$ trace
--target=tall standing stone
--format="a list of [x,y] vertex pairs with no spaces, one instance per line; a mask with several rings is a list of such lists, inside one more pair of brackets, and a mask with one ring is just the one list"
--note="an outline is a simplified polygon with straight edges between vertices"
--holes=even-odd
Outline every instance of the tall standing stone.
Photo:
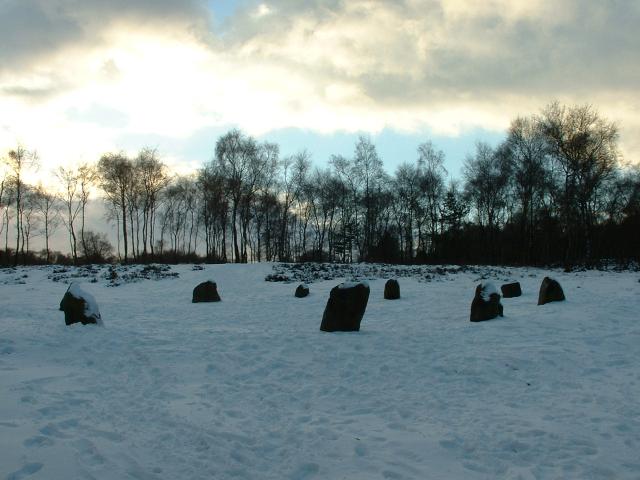
[[217,284],[209,279],[208,281],[201,283],[194,288],[193,293],[192,299],[192,303],[209,302],[215,302],[222,301],[217,291]]
[[322,331],[330,332],[339,331],[359,331],[361,321],[364,315],[368,301],[370,290],[368,284],[362,282],[360,283],[343,283],[333,288],[325,308],[320,329]]
[[564,293],[562,288],[558,281],[549,277],[545,277],[542,282],[540,288],[538,301],[538,305],[543,305],[550,302],[560,301],[564,301],[565,299]]

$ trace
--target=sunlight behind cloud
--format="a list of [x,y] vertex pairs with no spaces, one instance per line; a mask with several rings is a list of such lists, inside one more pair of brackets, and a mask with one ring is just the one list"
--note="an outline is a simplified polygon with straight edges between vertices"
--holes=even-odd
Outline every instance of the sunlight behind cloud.
[[257,8],[254,13],[255,18],[261,18],[269,15],[273,12],[272,11],[268,4],[262,3],[257,7]]
[[[19,141],[39,151],[47,166],[97,158],[106,151],[122,148],[116,140],[124,134],[186,138],[205,128],[236,125],[257,136],[288,127],[323,133],[364,131],[374,133],[387,129],[403,132],[428,131],[452,137],[477,128],[502,132],[515,116],[535,113],[553,98],[568,103],[589,101],[623,126],[622,147],[629,159],[638,153],[633,139],[640,133],[639,100],[633,81],[639,74],[625,49],[639,42],[624,29],[617,33],[621,47],[602,54],[586,47],[591,38],[607,34],[607,13],[593,5],[590,10],[571,1],[559,6],[546,0],[519,2],[496,0],[486,2],[417,0],[395,3],[356,0],[338,4],[323,1],[305,8],[283,1],[257,4],[232,18],[227,32],[207,31],[200,19],[185,17],[161,29],[159,21],[134,22],[131,18],[117,18],[101,27],[92,41],[66,42],[26,67],[0,73],[0,143],[7,147]],[[588,37],[575,22],[582,17],[592,25]],[[628,71],[613,78],[608,74],[613,63]],[[585,59],[576,63],[575,54],[583,49]],[[174,159],[188,165],[194,158]],[[611,78],[615,87],[601,80]]]

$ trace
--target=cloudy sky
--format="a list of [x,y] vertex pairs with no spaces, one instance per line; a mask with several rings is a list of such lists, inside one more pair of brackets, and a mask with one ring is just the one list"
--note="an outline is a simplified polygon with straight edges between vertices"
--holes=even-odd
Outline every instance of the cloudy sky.
[[165,160],[178,170],[190,170],[211,158],[217,136],[236,125],[252,135],[279,142],[284,155],[308,147],[319,165],[332,153],[351,154],[358,133],[369,133],[377,144],[389,171],[402,161],[414,161],[417,144],[429,139],[446,152],[450,173],[457,175],[461,161],[477,139],[497,143],[513,116],[534,113],[554,98],[567,103],[593,103],[605,116],[620,123],[624,158],[637,162],[640,158],[640,3],[636,0],[308,0],[109,0],[0,0],[0,151],[5,151],[19,142],[39,152],[43,173],[60,164],[97,160],[102,152],[123,149],[132,153],[144,146],[157,147]]

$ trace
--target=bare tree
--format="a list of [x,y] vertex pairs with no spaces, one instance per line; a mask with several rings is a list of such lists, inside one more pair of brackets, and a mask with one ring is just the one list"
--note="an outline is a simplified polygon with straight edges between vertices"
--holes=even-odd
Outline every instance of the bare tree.
[[[426,252],[435,248],[435,240],[438,232],[439,218],[439,214],[445,189],[444,182],[444,176],[447,172],[444,166],[445,155],[443,151],[436,149],[432,142],[428,141],[419,145],[418,150],[417,170],[421,195],[418,201],[420,206],[417,216],[418,222],[418,232],[419,248]],[[425,239],[422,230],[422,226],[427,223],[430,239],[429,246],[426,245]]]
[[582,243],[585,257],[590,260],[594,223],[595,225],[601,188],[614,172],[618,162],[617,142],[619,135],[617,125],[602,118],[592,106],[588,105],[566,107],[554,102],[545,108],[542,115],[541,124],[542,132],[546,138],[550,155],[558,168],[560,175],[556,189],[559,193],[559,202],[561,206],[561,217],[567,233],[567,244],[565,260],[570,264],[578,254],[578,242]]
[[278,145],[272,143],[267,142],[260,144],[256,144],[256,149],[253,155],[249,156],[247,165],[246,176],[241,189],[240,221],[241,229],[241,234],[240,249],[241,257],[240,261],[246,263],[248,260],[248,247],[252,242],[250,236],[250,226],[252,219],[251,215],[258,193],[263,189],[263,185],[270,183],[272,177],[276,170],[278,161],[279,149]]
[[168,185],[170,179],[166,167],[159,159],[156,149],[144,148],[139,153],[136,159],[134,169],[139,180],[139,185],[142,191],[143,217],[142,233],[143,253],[145,257],[148,253],[148,247],[152,255],[154,254],[154,230],[160,192]]
[[247,183],[251,181],[252,172],[251,165],[258,155],[258,144],[253,138],[245,136],[240,130],[234,129],[218,139],[215,151],[215,157],[219,168],[227,183],[227,190],[231,199],[231,228],[233,248],[233,261],[239,263],[243,261],[243,256],[241,252],[241,242],[239,228],[242,204],[243,196],[246,192]]
[[307,253],[307,242],[308,228],[311,217],[311,206],[307,200],[308,195],[306,193],[310,188],[308,178],[311,165],[311,154],[305,150],[295,155],[294,172],[294,178],[297,185],[295,199],[295,211],[298,222],[297,249],[296,258]]
[[2,220],[0,223],[0,234],[4,233],[5,239],[5,254],[8,254],[8,232],[10,227],[9,223],[10,217],[10,209],[13,202],[13,196],[12,187],[7,169],[7,165],[3,162],[0,167],[3,167],[0,173],[0,210],[2,213]]
[[78,251],[77,244],[78,244],[75,224],[78,216],[82,208],[82,203],[80,197],[79,185],[80,179],[77,171],[71,168],[59,167],[56,173],[57,177],[63,185],[62,201],[64,205],[65,213],[62,220],[69,234],[69,239],[70,249],[74,263],[78,263]]
[[485,143],[477,142],[475,155],[467,157],[464,168],[464,176],[466,181],[465,190],[467,197],[473,204],[475,208],[477,221],[485,235],[485,251],[489,253],[489,258],[495,261],[495,241],[497,229],[502,222],[507,199],[511,168],[509,157],[499,149],[495,150]]
[[82,250],[87,251],[85,232],[86,209],[89,199],[91,188],[97,182],[98,176],[96,166],[84,163],[77,168],[77,175],[79,190],[79,197],[81,221],[81,236]]
[[50,264],[50,239],[57,229],[59,225],[61,209],[62,206],[59,198],[54,194],[48,191],[39,183],[34,192],[34,204],[42,219],[42,228],[41,232],[45,241],[45,248],[46,262]]
[[300,195],[304,186],[304,181],[310,165],[310,154],[306,151],[302,151],[292,156],[284,157],[280,163],[281,178],[279,183],[281,194],[281,206],[282,212],[280,222],[280,233],[278,242],[279,246],[279,255],[280,261],[291,261],[291,250],[289,230],[291,208]]
[[132,174],[129,180],[125,196],[126,204],[126,211],[128,215],[129,228],[130,250],[134,260],[138,259],[140,254],[140,228],[143,196],[142,183],[140,178],[135,171],[135,164],[131,161],[131,166]]
[[229,206],[225,191],[225,180],[221,173],[215,164],[211,163],[203,168],[198,175],[198,184],[202,200],[202,209],[201,214],[205,231],[205,235],[206,255],[208,260],[218,260],[227,261],[226,244],[226,239],[228,212]]
[[113,247],[109,241],[105,233],[99,233],[91,231],[85,231],[85,240],[82,246],[82,255],[88,262],[97,263],[108,261],[111,257],[113,253]]
[[354,174],[360,179],[362,190],[362,201],[364,209],[363,235],[360,250],[360,254],[362,258],[367,258],[370,252],[374,242],[374,233],[376,226],[376,218],[379,206],[375,201],[376,196],[375,194],[380,185],[383,174],[382,163],[375,146],[369,138],[361,135],[356,143],[354,161]]
[[98,172],[100,185],[106,195],[107,202],[109,202],[113,209],[119,211],[119,217],[122,223],[122,232],[124,248],[124,261],[128,263],[128,245],[127,222],[127,196],[133,176],[133,167],[132,163],[124,153],[107,153],[100,158],[98,165]]
[[353,258],[353,246],[354,240],[360,245],[356,238],[360,228],[359,206],[361,183],[361,178],[356,169],[352,160],[340,155],[332,155],[330,162],[339,184],[334,192],[340,200],[339,217],[331,236],[332,250],[337,253],[341,261],[350,262]]
[[9,172],[9,179],[13,187],[16,218],[16,249],[14,255],[14,265],[18,264],[19,253],[24,258],[24,237],[22,219],[23,208],[22,204],[25,187],[23,180],[23,176],[26,170],[37,168],[38,157],[35,151],[29,151],[20,144],[14,149],[9,151],[4,161],[8,168]]
[[393,204],[397,230],[400,238],[400,249],[403,260],[412,260],[414,253],[414,228],[416,219],[419,215],[420,209],[420,199],[421,195],[420,186],[420,173],[417,167],[408,163],[404,163],[397,168],[393,184],[394,198]]
[[[325,244],[332,233],[334,218],[338,207],[339,199],[335,193],[337,189],[335,185],[339,183],[330,170],[320,170],[316,168],[308,182],[308,188],[305,189],[305,201],[311,206],[311,218],[315,237],[314,244],[314,253],[311,258],[321,261],[325,256]],[[330,253],[328,248],[327,254]]]
[[177,262],[179,254],[188,254],[190,249],[187,243],[187,235],[192,238],[193,224],[189,222],[191,215],[189,210],[197,208],[193,204],[193,197],[195,194],[195,183],[189,177],[176,177],[163,193],[164,199],[162,216],[161,221],[161,235],[164,243],[164,237],[165,233],[169,233],[170,249]]
[[7,260],[9,257],[9,235],[11,220],[13,216],[11,207],[14,201],[13,197],[14,195],[13,189],[11,183],[5,183],[3,198],[4,199],[2,219],[2,223],[4,231],[4,249]]
[[40,220],[37,214],[36,193],[34,188],[29,185],[25,185],[20,215],[22,219],[22,224],[21,233],[22,237],[21,242],[24,249],[22,254],[26,261],[25,252],[28,257],[30,250],[30,241],[33,236],[37,235]]
[[511,123],[506,141],[506,145],[510,152],[513,169],[513,181],[520,208],[520,235],[524,244],[523,253],[523,261],[529,262],[533,254],[535,223],[535,214],[544,198],[549,179],[547,144],[541,128],[539,120],[535,117],[518,117]]

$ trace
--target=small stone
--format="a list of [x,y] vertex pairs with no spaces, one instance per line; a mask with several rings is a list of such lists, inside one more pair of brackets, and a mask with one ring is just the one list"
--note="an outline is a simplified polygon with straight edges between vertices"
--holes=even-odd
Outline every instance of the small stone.
[[303,284],[301,284],[296,288],[294,296],[298,298],[303,298],[309,295],[309,287]]
[[518,297],[522,295],[521,287],[519,282],[514,282],[505,284],[501,285],[501,290],[503,298],[509,298]]
[[393,300],[400,298],[400,289],[398,281],[395,279],[390,279],[385,283],[384,294],[384,299]]

